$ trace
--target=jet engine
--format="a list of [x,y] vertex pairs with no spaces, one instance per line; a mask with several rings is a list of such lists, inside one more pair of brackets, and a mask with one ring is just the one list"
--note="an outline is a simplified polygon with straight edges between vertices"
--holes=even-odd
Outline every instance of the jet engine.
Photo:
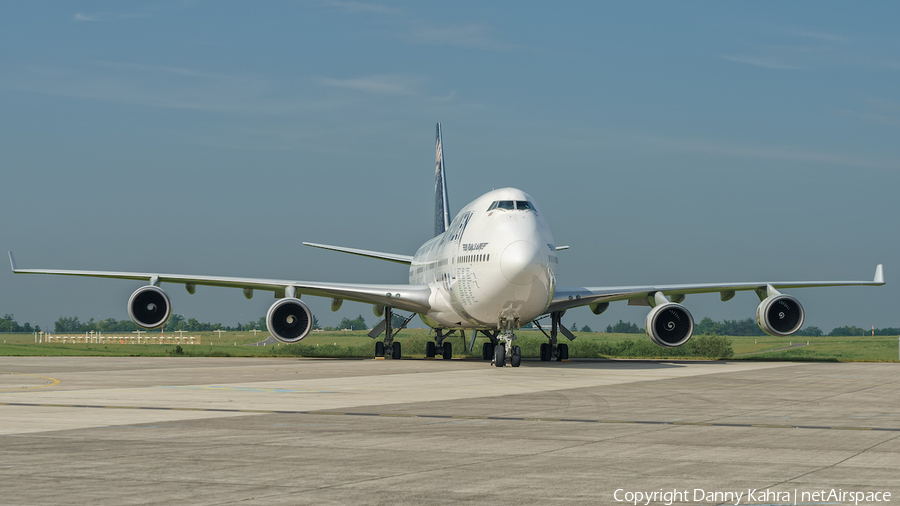
[[655,344],[666,347],[677,347],[686,343],[692,335],[694,327],[692,315],[685,307],[676,303],[657,304],[648,314],[645,323],[646,333]]
[[148,285],[138,289],[130,296],[127,307],[130,318],[139,326],[146,329],[150,329],[159,327],[165,323],[169,318],[171,314],[171,306],[170,301],[165,291],[158,287],[153,285]]
[[773,336],[789,336],[798,331],[804,323],[805,314],[802,306],[796,298],[782,294],[770,296],[761,301],[757,309],[756,316],[759,327],[766,333]]
[[281,342],[289,344],[298,342],[308,335],[312,327],[313,316],[310,310],[301,300],[289,297],[278,300],[268,310],[266,318],[267,327],[271,335]]

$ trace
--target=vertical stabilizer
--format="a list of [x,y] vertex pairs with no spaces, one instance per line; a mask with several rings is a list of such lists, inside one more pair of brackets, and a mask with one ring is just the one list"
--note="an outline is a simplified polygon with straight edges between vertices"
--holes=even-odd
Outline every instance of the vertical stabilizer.
[[435,181],[435,216],[434,235],[436,236],[446,231],[449,226],[450,221],[447,188],[446,183],[444,162],[442,150],[441,125],[437,122],[436,129],[436,158]]

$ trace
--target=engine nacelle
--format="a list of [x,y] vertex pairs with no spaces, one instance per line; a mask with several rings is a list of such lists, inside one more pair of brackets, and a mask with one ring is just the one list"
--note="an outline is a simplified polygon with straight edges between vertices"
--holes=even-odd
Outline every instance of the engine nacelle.
[[275,302],[267,312],[266,321],[267,327],[271,335],[279,341],[288,344],[299,342],[308,335],[312,328],[313,317],[311,311],[301,300],[294,298],[284,298]]
[[759,327],[767,334],[780,337],[792,335],[800,329],[804,322],[805,314],[802,306],[796,298],[782,294],[768,296],[758,306],[756,316]]
[[682,305],[675,303],[658,304],[648,313],[645,323],[645,329],[648,336],[655,344],[666,347],[677,347],[686,343],[693,334],[694,322],[691,313]]
[[165,291],[157,286],[149,285],[138,289],[130,296],[127,307],[128,313],[133,322],[142,328],[149,329],[160,327],[168,320],[171,314],[171,307],[170,300]]

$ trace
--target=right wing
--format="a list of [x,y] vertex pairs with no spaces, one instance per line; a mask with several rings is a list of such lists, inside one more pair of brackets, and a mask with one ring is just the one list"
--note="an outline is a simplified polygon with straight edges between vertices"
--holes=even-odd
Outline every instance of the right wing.
[[156,285],[162,282],[184,284],[191,294],[195,286],[209,286],[239,288],[247,290],[259,290],[275,292],[275,297],[284,297],[287,292],[292,290],[297,294],[302,294],[334,298],[384,306],[417,313],[426,313],[430,308],[429,299],[432,291],[428,285],[393,284],[365,284],[316,282],[252,278],[152,273],[45,269],[21,269],[17,268],[12,252],[8,253],[13,274],[46,274],[136,280]]
[[776,289],[785,288],[795,288],[841,286],[880,286],[885,284],[882,264],[877,264],[873,281],[769,281],[726,283],[653,285],[610,287],[561,287],[556,289],[554,296],[546,312],[550,313],[580,306],[607,303],[617,301],[628,300],[630,305],[639,305],[650,306],[648,298],[652,298],[658,292],[677,301],[682,300],[687,294],[713,293],[718,292],[723,301],[728,300],[738,291],[766,291],[768,287]]

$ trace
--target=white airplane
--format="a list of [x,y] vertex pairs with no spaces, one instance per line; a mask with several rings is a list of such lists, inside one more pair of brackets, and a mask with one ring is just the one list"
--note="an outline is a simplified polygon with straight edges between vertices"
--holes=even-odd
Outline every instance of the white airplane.
[[[370,257],[409,265],[409,284],[359,284],[172,274],[70,270],[17,269],[12,252],[8,253],[13,273],[49,274],[126,279],[149,282],[132,293],[127,306],[130,318],[143,329],[163,326],[171,314],[171,303],[160,283],[183,284],[191,295],[198,285],[241,288],[249,300],[255,290],[272,291],[278,300],[268,310],[265,321],[272,336],[282,343],[297,343],[309,334],[312,327],[312,314],[299,295],[332,297],[332,310],[337,312],[344,300],[372,304],[376,315],[385,319],[368,334],[373,338],[385,335],[375,346],[375,357],[401,358],[401,345],[393,338],[400,329],[392,329],[392,312],[396,309],[411,312],[401,329],[417,314],[435,333],[434,341],[427,343],[426,356],[435,357],[439,348],[445,360],[452,356],[451,344],[444,339],[454,331],[474,330],[470,350],[479,331],[489,340],[483,344],[483,358],[500,367],[508,363],[517,368],[521,363],[520,347],[514,345],[516,330],[533,321],[549,340],[541,346],[540,360],[568,360],[568,345],[557,342],[559,332],[572,341],[576,337],[559,322],[567,309],[588,305],[594,314],[602,314],[614,300],[651,307],[645,322],[647,336],[659,346],[676,347],[685,344],[692,336],[694,325],[690,312],[680,304],[687,294],[719,292],[722,302],[731,299],[737,291],[754,290],[761,299],[755,315],[760,329],[773,336],[787,336],[799,331],[804,321],[804,311],[798,300],[777,290],[788,288],[884,284],[882,264],[877,265],[873,281],[760,282],[599,287],[556,287],[558,252],[568,247],[556,246],[549,227],[539,207],[527,193],[514,188],[495,189],[470,202],[450,221],[440,128],[436,127],[435,213],[434,237],[421,246],[413,256],[309,243],[305,245]],[[538,319],[550,316],[549,335],[540,325]]]

